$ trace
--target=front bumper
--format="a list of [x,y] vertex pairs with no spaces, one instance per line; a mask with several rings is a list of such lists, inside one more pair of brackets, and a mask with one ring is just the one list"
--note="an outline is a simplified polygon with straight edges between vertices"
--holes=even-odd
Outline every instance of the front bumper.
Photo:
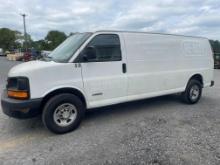
[[5,114],[11,117],[23,119],[28,118],[34,117],[41,113],[41,108],[40,110],[42,99],[34,99],[24,100],[20,100],[9,98],[7,97],[6,92],[7,91],[4,91],[1,97],[1,103],[3,111]]

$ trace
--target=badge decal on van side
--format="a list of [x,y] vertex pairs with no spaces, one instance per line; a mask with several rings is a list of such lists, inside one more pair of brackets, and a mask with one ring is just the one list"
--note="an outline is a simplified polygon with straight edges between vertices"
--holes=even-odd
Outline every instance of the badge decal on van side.
[[96,96],[103,95],[103,93],[99,92],[101,93],[96,93],[92,94],[92,96]]

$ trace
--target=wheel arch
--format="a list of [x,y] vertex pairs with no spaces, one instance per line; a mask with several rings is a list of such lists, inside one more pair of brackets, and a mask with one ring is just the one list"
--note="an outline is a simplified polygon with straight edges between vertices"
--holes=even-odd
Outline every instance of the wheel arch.
[[203,88],[204,85],[203,76],[199,73],[192,75],[188,81],[187,85],[190,81],[191,80],[193,80],[191,79],[198,80],[201,84]]
[[87,108],[87,104],[85,94],[84,96],[83,92],[78,89],[70,87],[65,87],[61,88],[55,89],[49,92],[44,96],[42,100],[41,106],[43,109],[43,107],[48,100],[54,96],[62,93],[68,93],[73,94],[80,98],[80,99],[83,103],[85,107],[86,108]]

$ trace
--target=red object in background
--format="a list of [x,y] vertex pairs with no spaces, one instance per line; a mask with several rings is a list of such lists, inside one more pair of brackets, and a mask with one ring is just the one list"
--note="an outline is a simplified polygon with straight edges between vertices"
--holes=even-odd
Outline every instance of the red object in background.
[[29,52],[25,52],[23,57],[25,62],[32,60],[31,59],[31,53]]

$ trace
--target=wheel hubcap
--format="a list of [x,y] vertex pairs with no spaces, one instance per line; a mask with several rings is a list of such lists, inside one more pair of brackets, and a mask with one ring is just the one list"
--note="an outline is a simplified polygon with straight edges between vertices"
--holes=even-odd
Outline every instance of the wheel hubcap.
[[199,97],[200,91],[199,87],[196,85],[192,86],[192,88],[190,90],[190,96],[192,100],[195,100]]
[[55,109],[53,117],[56,124],[62,127],[64,127],[68,126],[74,122],[76,118],[77,114],[77,112],[76,108],[73,104],[67,103],[65,103],[60,105]]

